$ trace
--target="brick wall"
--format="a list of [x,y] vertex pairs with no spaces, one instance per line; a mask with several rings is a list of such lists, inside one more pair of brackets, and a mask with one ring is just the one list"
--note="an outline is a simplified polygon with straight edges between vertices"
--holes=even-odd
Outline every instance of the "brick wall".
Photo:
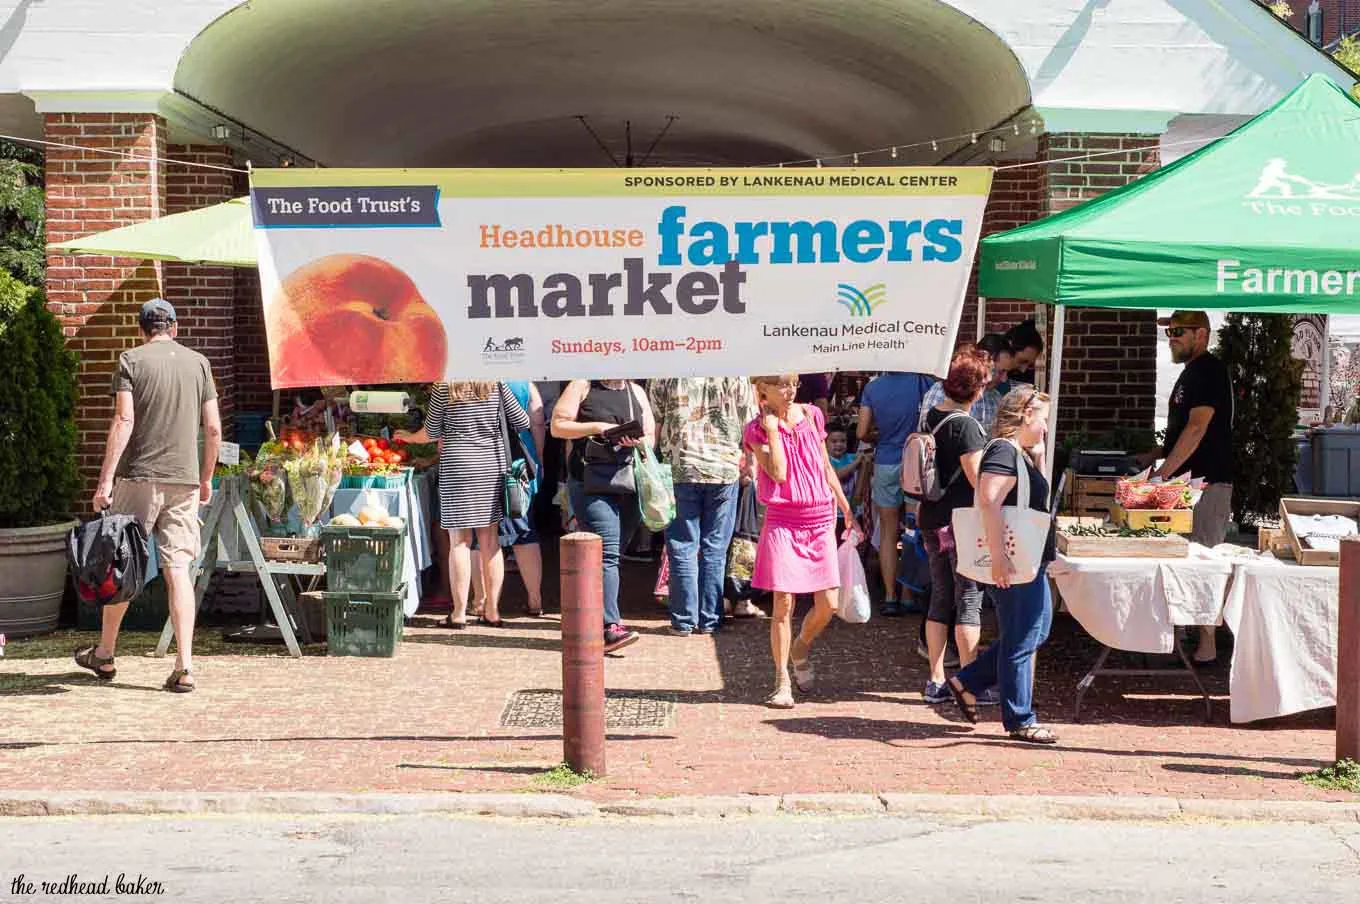
[[[164,295],[176,308],[180,324],[179,341],[205,355],[209,360],[219,393],[219,402],[227,437],[232,437],[232,415],[237,406],[237,390],[234,335],[235,291],[234,268],[227,267],[166,263],[164,267]],[[166,150],[165,183],[166,214],[173,214],[202,208],[230,199],[233,195],[233,172],[207,167],[232,167],[232,155],[229,147],[214,145],[169,145]]]
[[[45,140],[82,146],[80,150],[50,146],[45,155],[48,243],[58,242],[141,221],[165,212],[165,182],[153,162],[99,153],[98,148],[146,158],[164,158],[165,121],[149,114],[49,114],[44,117]],[[157,269],[152,264],[120,258],[48,254],[47,287],[49,308],[60,318],[69,346],[79,354],[80,397],[77,414],[79,432],[78,461],[88,489],[93,487],[102,460],[103,446],[112,410],[111,377],[119,353],[140,341],[136,319],[141,304],[158,293]]]
[[[1099,433],[1118,427],[1153,427],[1157,406],[1165,402],[1156,398],[1156,360],[1158,337],[1155,312],[1079,308],[1067,310],[1058,433],[1075,430]],[[1062,133],[1041,136],[1039,157],[1050,162],[1039,170],[1038,185],[1046,213],[1057,213],[1134,180],[1159,166],[1158,135],[1089,135]],[[1103,155],[1092,159],[1063,161],[1095,152]]]

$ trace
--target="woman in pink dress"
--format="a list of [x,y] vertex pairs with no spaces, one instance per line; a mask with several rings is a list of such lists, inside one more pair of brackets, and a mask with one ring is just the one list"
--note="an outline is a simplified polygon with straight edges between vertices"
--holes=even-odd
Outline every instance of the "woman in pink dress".
[[[836,612],[840,582],[835,533],[837,505],[842,512],[848,529],[860,530],[826,452],[824,415],[816,406],[794,403],[798,382],[796,374],[753,377],[762,413],[745,427],[744,445],[758,460],[758,500],[767,507],[752,578],[753,587],[774,592],[774,610],[771,625],[771,644],[775,667],[775,692],[766,702],[774,708],[792,708],[794,701],[788,668],[792,663],[793,681],[804,694],[811,689],[815,673],[809,660],[811,647]],[[804,619],[797,639],[792,639],[792,617],[796,594],[814,594],[814,609]]]

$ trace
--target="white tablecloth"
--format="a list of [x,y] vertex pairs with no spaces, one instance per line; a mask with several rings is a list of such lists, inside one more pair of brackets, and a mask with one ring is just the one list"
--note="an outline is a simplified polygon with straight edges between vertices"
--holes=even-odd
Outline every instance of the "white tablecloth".
[[1265,558],[1238,565],[1222,616],[1236,638],[1230,677],[1231,721],[1248,722],[1335,705],[1336,698],[1339,568],[1301,565]]
[[1069,611],[1092,637],[1113,649],[1145,653],[1171,653],[1174,649],[1176,626],[1219,625],[1229,582],[1233,572],[1233,562],[1217,558],[1207,548],[1192,544],[1187,559],[1141,558],[1078,558],[1061,556],[1049,566],[1048,574],[1053,578]]

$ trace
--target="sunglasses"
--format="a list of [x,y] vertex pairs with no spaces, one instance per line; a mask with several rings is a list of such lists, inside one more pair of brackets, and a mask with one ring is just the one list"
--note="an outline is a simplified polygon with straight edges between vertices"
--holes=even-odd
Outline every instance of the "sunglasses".
[[1202,328],[1196,327],[1187,327],[1173,326],[1165,329],[1166,336],[1170,338],[1178,338],[1187,333]]

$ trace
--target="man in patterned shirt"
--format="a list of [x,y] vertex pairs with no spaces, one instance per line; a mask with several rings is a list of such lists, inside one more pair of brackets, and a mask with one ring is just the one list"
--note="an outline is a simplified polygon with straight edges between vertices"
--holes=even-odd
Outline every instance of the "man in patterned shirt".
[[745,424],[756,416],[752,386],[742,378],[664,378],[650,381],[650,399],[657,425],[659,451],[673,469],[677,514],[665,533],[670,569],[669,607],[672,633],[683,636],[715,633],[723,617],[723,590],[727,553],[734,530],[743,457],[741,439]]

